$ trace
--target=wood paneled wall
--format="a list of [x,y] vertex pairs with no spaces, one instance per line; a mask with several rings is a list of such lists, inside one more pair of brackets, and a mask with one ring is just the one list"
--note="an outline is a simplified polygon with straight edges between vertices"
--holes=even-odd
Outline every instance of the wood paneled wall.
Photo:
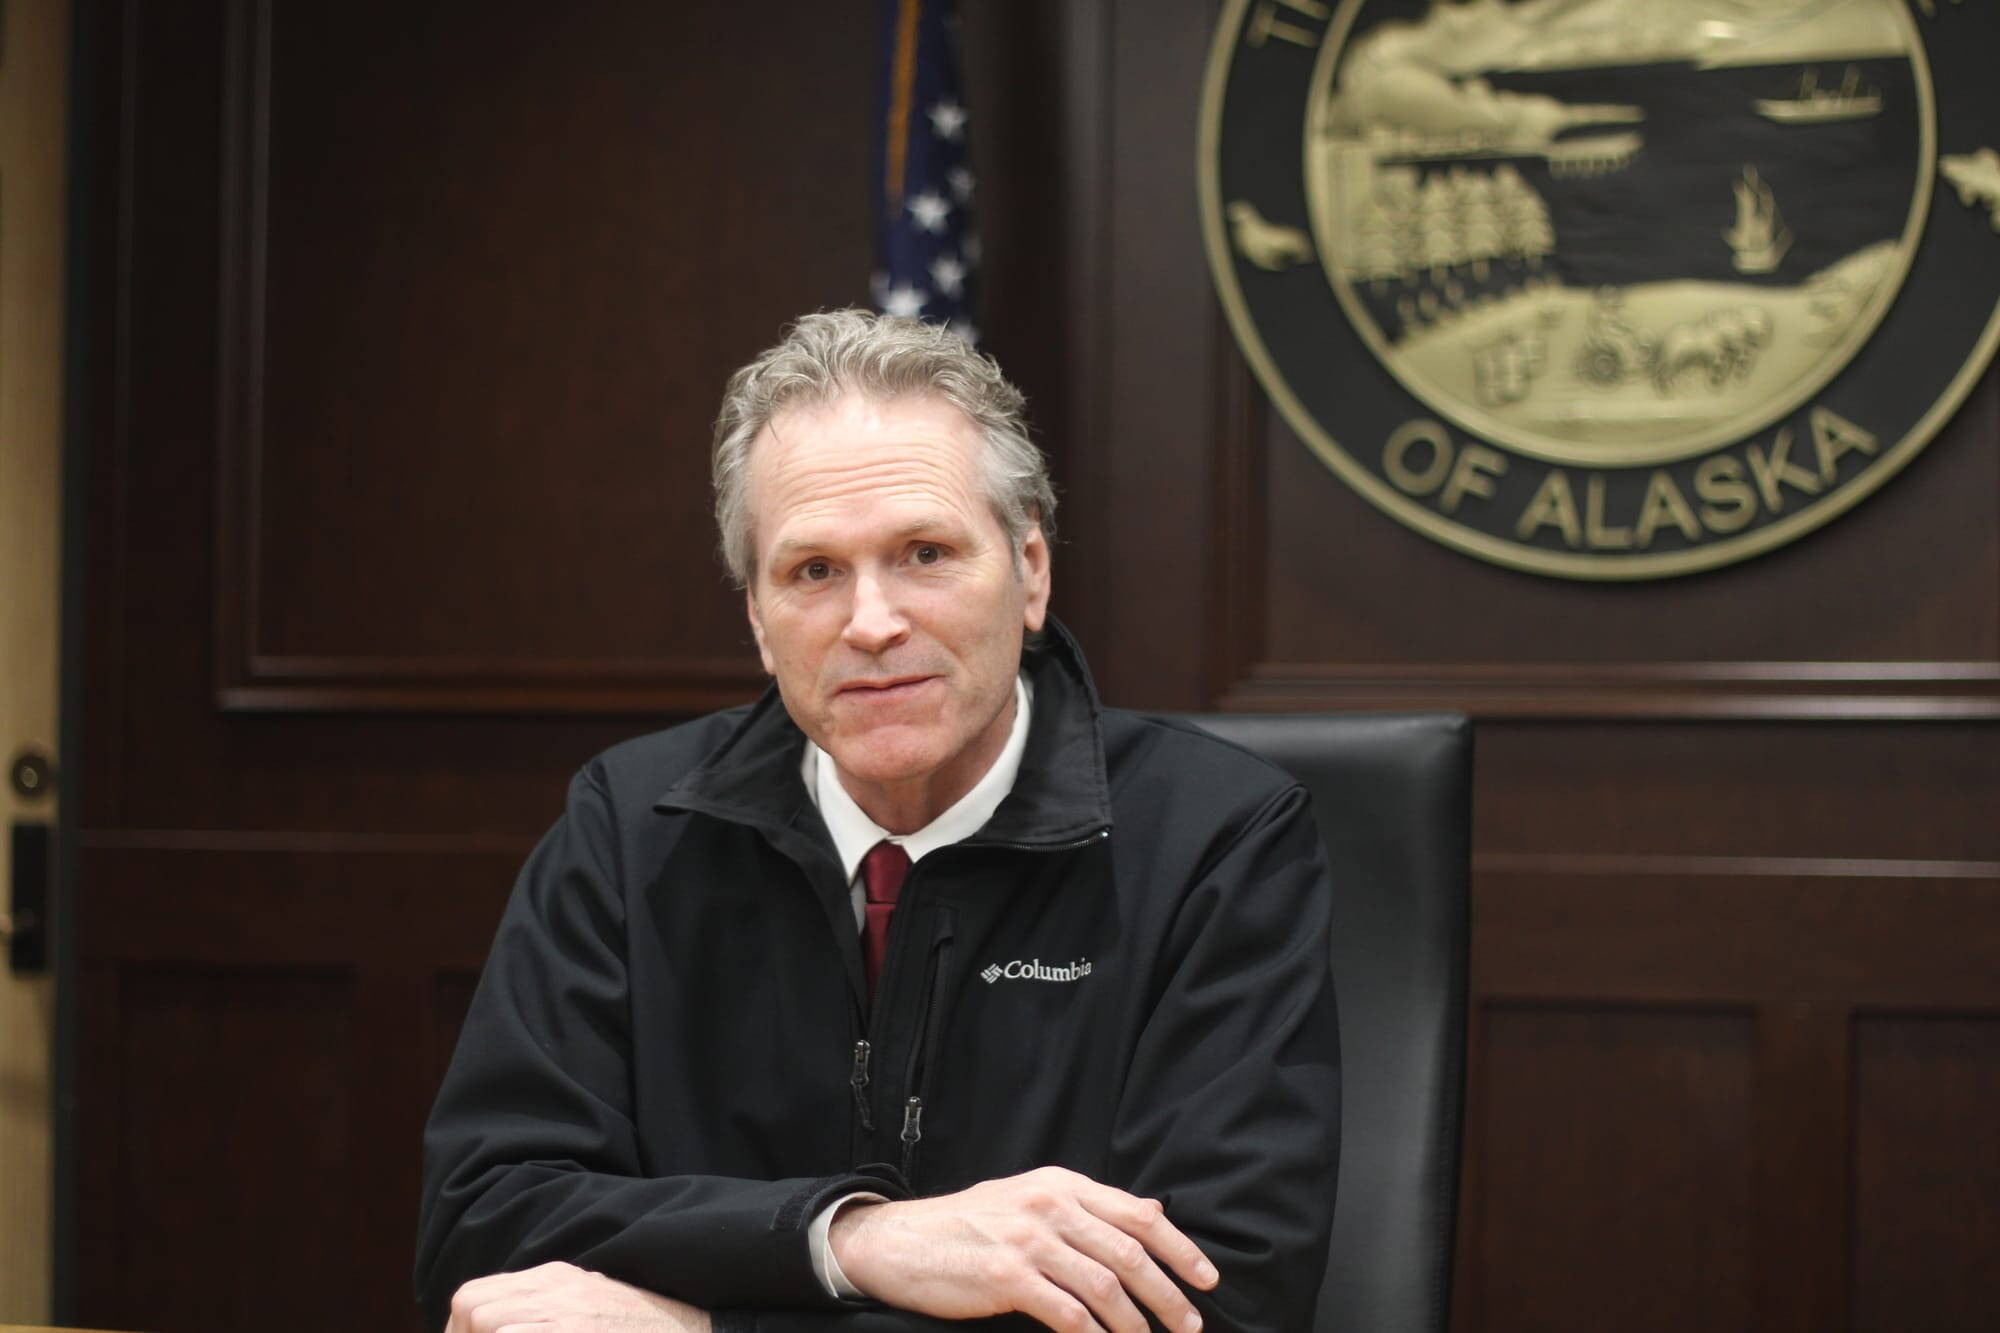
[[[589,4],[283,5],[264,0],[100,3],[87,22],[87,213],[88,642],[83,669],[79,1319],[153,1329],[415,1327],[406,1294],[419,1124],[515,864],[556,809],[567,772],[609,741],[745,695],[757,679],[738,605],[709,553],[704,448],[722,378],[798,311],[866,298],[873,7]],[[1460,1329],[1965,1329],[2000,1304],[1991,1256],[2000,1236],[2000,756],[2000,382],[1992,374],[1908,473],[1831,527],[1763,560],[1664,585],[1581,587],[1487,567],[1427,543],[1365,505],[1288,435],[1234,351],[1208,284],[1195,209],[1194,115],[1214,4],[974,0],[966,19],[992,349],[1027,390],[1065,493],[1056,595],[1114,703],[1154,707],[1458,707],[1478,717],[1472,1076],[1456,1309]]]
[[2000,1309],[2000,1281],[1982,1257],[2000,1237],[2000,1186],[1982,1128],[2000,1114],[2000,378],[1992,372],[1906,476],[1825,531],[1757,561],[1692,578],[1631,587],[1553,582],[1473,562],[1404,531],[1333,477],[1270,409],[1231,341],[1208,285],[1196,215],[1190,127],[1213,5],[1096,6],[1107,74],[1092,282],[1077,290],[1084,325],[1101,329],[1104,366],[1079,384],[1070,517],[1087,593],[1078,617],[1110,697],[1165,707],[1464,709],[1478,718],[1470,1090],[1455,1315],[1459,1330],[1973,1328]]

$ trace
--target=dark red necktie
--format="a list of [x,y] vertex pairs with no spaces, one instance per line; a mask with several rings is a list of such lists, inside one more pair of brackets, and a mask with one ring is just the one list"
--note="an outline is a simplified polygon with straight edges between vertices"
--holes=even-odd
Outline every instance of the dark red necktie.
[[909,856],[902,846],[885,840],[872,847],[864,856],[862,871],[866,901],[862,944],[866,976],[870,997],[875,994],[886,950],[890,921],[911,863]]

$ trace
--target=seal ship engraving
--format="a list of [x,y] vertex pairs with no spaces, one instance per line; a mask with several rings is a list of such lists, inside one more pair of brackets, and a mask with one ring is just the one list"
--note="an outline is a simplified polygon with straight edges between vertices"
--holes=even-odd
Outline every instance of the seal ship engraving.
[[1248,361],[1290,426],[1340,476],[1397,519],[1476,557],[1560,577],[1631,579],[1685,574],[1762,553],[1806,533],[1862,500],[1914,457],[1964,398],[2000,339],[2000,108],[1984,82],[2000,28],[1994,6],[1835,0],[1233,0],[1220,21],[1204,92],[1200,158],[1204,227],[1218,291]]

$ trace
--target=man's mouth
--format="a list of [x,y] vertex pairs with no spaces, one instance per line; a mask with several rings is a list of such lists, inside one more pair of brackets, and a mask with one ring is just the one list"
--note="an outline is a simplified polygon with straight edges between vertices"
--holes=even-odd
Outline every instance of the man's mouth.
[[863,700],[876,701],[886,701],[912,694],[936,677],[925,674],[852,681],[843,685],[839,693]]

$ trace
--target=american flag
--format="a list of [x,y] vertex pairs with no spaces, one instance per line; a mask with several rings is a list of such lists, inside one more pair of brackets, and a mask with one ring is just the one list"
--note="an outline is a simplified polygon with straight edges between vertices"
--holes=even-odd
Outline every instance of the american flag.
[[969,164],[967,118],[959,70],[959,24],[955,0],[884,0],[877,205],[877,268],[871,279],[875,304],[884,313],[946,324],[970,342],[978,342],[975,299],[979,252],[972,216],[974,181]]

